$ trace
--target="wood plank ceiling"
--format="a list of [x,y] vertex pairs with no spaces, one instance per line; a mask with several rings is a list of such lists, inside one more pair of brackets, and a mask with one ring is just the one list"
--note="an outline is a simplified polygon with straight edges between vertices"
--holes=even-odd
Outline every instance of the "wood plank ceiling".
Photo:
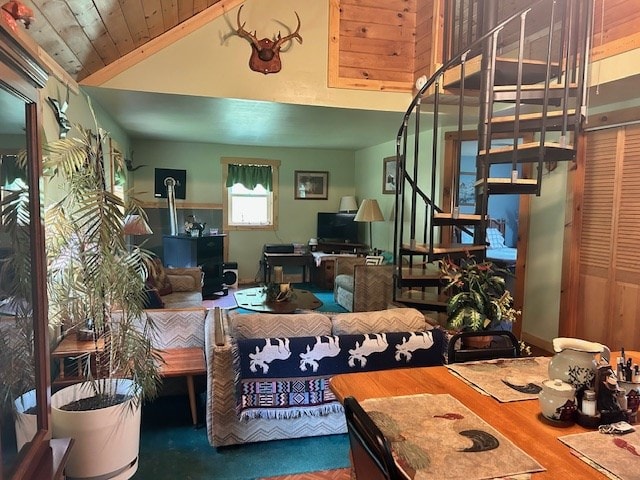
[[22,2],[33,9],[35,20],[26,33],[74,79],[79,81],[106,66],[222,0],[26,0]]

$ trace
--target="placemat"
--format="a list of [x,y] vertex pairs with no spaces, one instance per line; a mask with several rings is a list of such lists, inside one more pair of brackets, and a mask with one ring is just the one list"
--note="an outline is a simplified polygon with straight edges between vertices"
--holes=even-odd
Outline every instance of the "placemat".
[[369,399],[362,401],[362,406],[391,443],[394,456],[398,464],[410,478],[418,480],[438,478],[455,479],[527,478],[518,476],[545,470],[541,465],[453,397],[447,394],[421,394],[415,395]]
[[510,359],[500,359],[452,364],[446,366],[447,368],[472,385],[501,402],[507,402],[524,400],[537,399],[542,387],[542,382],[548,378],[548,366],[550,361],[550,357],[523,357]]
[[609,477],[624,480],[640,480],[640,432],[636,431],[625,435],[618,435],[602,434],[596,431],[563,436],[558,438],[564,443],[580,455],[576,455],[589,464],[593,463],[605,469],[610,473]]

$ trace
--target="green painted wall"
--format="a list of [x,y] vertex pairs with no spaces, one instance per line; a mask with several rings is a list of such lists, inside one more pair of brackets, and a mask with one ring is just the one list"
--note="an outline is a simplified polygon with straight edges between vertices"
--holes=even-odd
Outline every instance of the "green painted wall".
[[[316,236],[316,212],[337,212],[340,198],[345,195],[354,195],[354,155],[351,151],[283,148],[269,148],[207,144],[164,142],[135,140],[132,147],[136,165],[147,165],[131,174],[136,195],[140,200],[155,201],[153,194],[154,168],[186,169],[187,173],[187,185],[186,200],[176,200],[177,209],[183,203],[209,203],[222,204],[222,191],[220,157],[257,158],[281,161],[280,171],[279,228],[275,231],[229,231],[227,260],[239,262],[239,277],[241,281],[260,280],[259,269],[262,250],[265,243],[307,243],[310,238]],[[328,200],[294,200],[294,170],[328,171]]]

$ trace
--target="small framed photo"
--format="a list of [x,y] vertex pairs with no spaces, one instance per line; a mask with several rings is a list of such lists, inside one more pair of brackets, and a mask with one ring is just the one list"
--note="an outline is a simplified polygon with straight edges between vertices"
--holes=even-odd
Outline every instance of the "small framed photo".
[[383,158],[383,187],[382,194],[395,194],[396,190],[396,181],[397,183],[396,174],[396,168],[397,162],[395,156],[391,157]]
[[295,190],[294,197],[296,199],[328,199],[328,171],[294,171],[294,186]]
[[459,204],[462,206],[474,206],[476,202],[475,185],[476,180],[476,176],[475,172],[460,172],[459,183]]
[[365,259],[365,265],[371,265],[375,266],[383,264],[384,258],[383,256],[379,256],[368,255]]

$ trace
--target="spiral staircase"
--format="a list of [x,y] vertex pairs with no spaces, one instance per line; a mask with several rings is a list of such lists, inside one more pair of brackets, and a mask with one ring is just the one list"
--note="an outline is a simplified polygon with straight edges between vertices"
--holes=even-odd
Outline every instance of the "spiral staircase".
[[[481,260],[485,255],[489,195],[540,195],[545,164],[575,159],[576,145],[585,117],[586,72],[590,47],[593,0],[537,0],[521,11],[509,12],[515,2],[506,0],[449,0],[445,8],[444,57],[449,59],[430,77],[417,84],[418,90],[405,114],[397,136],[397,159],[394,237],[395,269],[394,301],[426,311],[446,311],[446,298],[441,295],[442,281],[434,262],[446,256],[454,260],[470,254]],[[444,133],[476,129],[478,134],[475,213],[459,213],[460,150],[447,168],[452,168],[450,185],[442,185]],[[505,178],[496,176],[494,165],[510,165],[510,175]],[[491,142],[506,135],[514,141],[511,145],[494,147]],[[462,244],[459,240],[461,231],[473,236],[473,244]],[[457,117],[457,126],[446,120]]]

